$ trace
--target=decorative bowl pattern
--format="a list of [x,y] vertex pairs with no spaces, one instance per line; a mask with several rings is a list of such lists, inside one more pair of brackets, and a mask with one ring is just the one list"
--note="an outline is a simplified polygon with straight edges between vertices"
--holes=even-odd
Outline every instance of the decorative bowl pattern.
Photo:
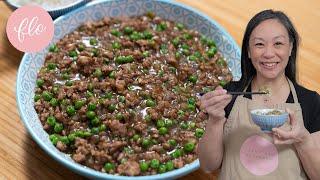
[[[56,42],[65,35],[73,31],[81,24],[87,21],[91,20],[95,21],[100,19],[105,16],[115,17],[116,16],[128,16],[141,15],[151,10],[160,17],[185,24],[188,28],[192,28],[209,37],[215,40],[218,48],[225,57],[232,72],[235,81],[241,77],[240,58],[240,50],[237,44],[227,32],[218,24],[205,15],[196,10],[181,4],[175,2],[163,0],[123,0],[113,1],[103,0],[89,3],[84,6],[65,15],[59,17],[54,21],[55,33],[51,44]],[[130,180],[137,179],[141,180],[172,179],[180,177],[189,173],[199,168],[199,161],[197,160],[190,164],[186,165],[182,168],[162,174],[135,177],[117,176],[99,172],[76,163],[67,155],[56,149],[49,140],[48,135],[43,129],[34,107],[34,96],[35,82],[37,77],[37,73],[43,64],[45,55],[48,51],[49,46],[45,49],[36,53],[26,53],[23,57],[18,71],[16,91],[17,102],[21,118],[32,137],[50,156],[72,170],[85,176],[96,179],[119,179]]]
[[[73,10],[78,8],[84,5],[91,0],[78,0],[73,3],[65,6],[60,6],[62,7],[47,10],[47,11],[53,19],[54,19]],[[6,0],[7,4],[14,10],[20,7],[20,6],[21,5],[17,4],[11,0]]]
[[277,110],[282,112],[282,114],[280,115],[263,115],[276,109],[255,109],[255,110],[250,111],[253,122],[258,125],[261,129],[262,131],[267,132],[271,132],[272,130],[272,128],[278,127],[284,124],[288,119],[289,114],[286,112],[282,110]]

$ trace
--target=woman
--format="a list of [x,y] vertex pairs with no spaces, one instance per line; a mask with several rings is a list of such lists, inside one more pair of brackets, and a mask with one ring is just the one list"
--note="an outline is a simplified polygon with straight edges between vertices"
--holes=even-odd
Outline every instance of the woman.
[[[201,99],[201,108],[209,114],[209,119],[206,126],[206,131],[199,143],[198,150],[201,168],[208,173],[221,167],[220,179],[292,179],[320,179],[320,96],[315,92],[308,90],[296,83],[296,59],[299,40],[297,33],[288,17],[282,12],[270,10],[265,10],[254,16],[248,24],[243,39],[241,61],[242,76],[239,82],[232,82],[224,89],[218,87],[212,92],[205,94]],[[249,110],[260,107],[269,107],[285,109],[289,112],[289,120],[281,127],[272,129],[272,134],[263,133],[252,121],[249,115]],[[271,96],[260,95],[231,97],[226,91],[259,91],[263,86],[271,89]]]

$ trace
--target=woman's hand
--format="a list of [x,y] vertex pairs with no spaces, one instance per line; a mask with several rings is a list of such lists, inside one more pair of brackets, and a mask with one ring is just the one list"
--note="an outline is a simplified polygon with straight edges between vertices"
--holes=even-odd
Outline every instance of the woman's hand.
[[291,126],[291,130],[288,131],[281,128],[274,128],[272,129],[273,133],[273,136],[274,144],[299,144],[304,142],[308,138],[310,134],[306,129],[304,126],[303,121],[297,121],[297,120],[294,113],[291,110],[287,109],[287,111],[289,114],[289,122]]
[[230,102],[232,98],[232,96],[226,93],[228,92],[220,86],[218,86],[214,91],[204,94],[200,99],[200,108],[209,114],[209,120],[210,118],[216,121],[223,120],[225,119],[225,113],[224,109]]

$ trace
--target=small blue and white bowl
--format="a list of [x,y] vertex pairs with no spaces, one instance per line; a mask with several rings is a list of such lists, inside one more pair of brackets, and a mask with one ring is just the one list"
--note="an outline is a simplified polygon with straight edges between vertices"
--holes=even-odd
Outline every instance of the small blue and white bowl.
[[[52,7],[47,7],[40,5],[42,7],[49,13],[52,18],[53,19],[54,19],[73,10],[78,8],[84,5],[91,0],[75,0],[70,3],[67,3],[60,6]],[[39,4],[37,4],[31,0],[6,0],[6,2],[10,8],[14,10],[24,5],[30,4],[25,2],[31,1],[29,2],[32,4],[37,5]],[[23,2],[23,4],[20,3]]]
[[[254,123],[260,127],[263,132],[271,132],[273,127],[274,128],[279,127],[283,125],[288,119],[289,114],[283,110],[273,109],[257,109],[250,111],[251,116]],[[281,114],[279,115],[267,115],[265,114],[276,110],[281,112]]]

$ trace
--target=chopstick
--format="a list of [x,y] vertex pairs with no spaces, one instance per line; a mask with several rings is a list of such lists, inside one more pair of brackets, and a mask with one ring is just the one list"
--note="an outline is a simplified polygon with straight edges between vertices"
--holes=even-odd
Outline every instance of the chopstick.
[[[234,95],[250,95],[261,94],[259,95],[264,94],[269,94],[266,92],[229,92],[228,90],[227,94]],[[202,95],[201,96],[205,94],[206,93],[202,92],[198,94]]]
[[262,94],[267,94],[267,92],[227,92],[228,94],[233,95],[247,95]]

